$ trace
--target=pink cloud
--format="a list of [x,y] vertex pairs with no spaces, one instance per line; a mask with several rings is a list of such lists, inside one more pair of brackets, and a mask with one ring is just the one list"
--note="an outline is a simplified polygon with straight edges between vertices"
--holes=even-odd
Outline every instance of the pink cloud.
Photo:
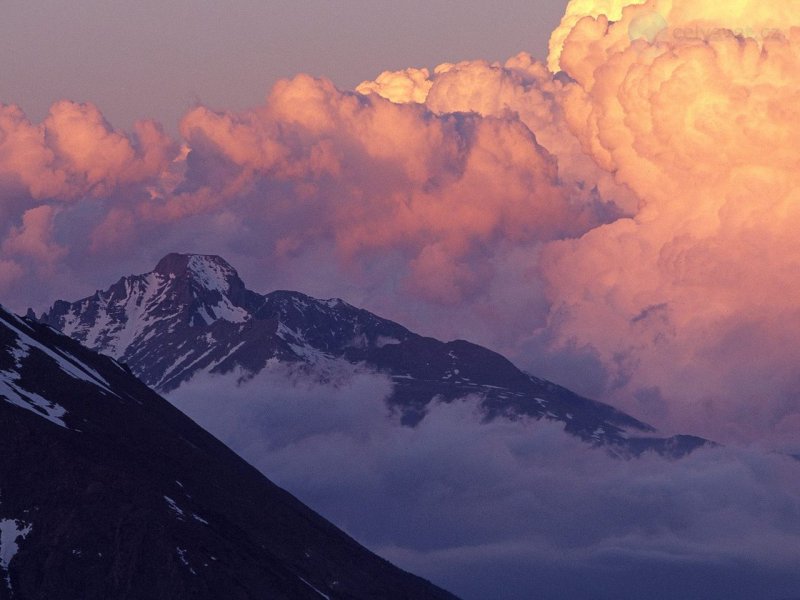
[[97,108],[92,105],[62,101],[53,105],[46,119],[39,125],[31,124],[19,108],[12,106],[0,106],[0,185],[15,192],[28,195],[33,199],[75,200],[87,196],[101,196],[113,194],[123,185],[140,184],[158,177],[174,153],[173,142],[153,122],[141,122],[136,125],[134,134],[126,135],[112,130]]
[[47,205],[43,205],[27,210],[22,217],[22,225],[18,227],[12,227],[10,233],[3,242],[2,247],[3,254],[14,256],[20,256],[32,258],[40,265],[48,269],[62,258],[67,253],[67,248],[59,245],[53,240],[54,226],[54,219],[57,213],[57,209]]

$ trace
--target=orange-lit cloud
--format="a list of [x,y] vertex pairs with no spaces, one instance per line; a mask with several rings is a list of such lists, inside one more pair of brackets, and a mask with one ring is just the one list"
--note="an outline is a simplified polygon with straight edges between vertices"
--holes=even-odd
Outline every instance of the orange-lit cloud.
[[413,102],[421,104],[425,102],[432,83],[429,78],[431,73],[426,69],[411,68],[398,72],[387,71],[382,73],[373,81],[366,81],[360,84],[355,90],[360,93],[365,94],[374,92],[385,98],[397,103],[406,103]]
[[129,136],[112,130],[97,108],[92,105],[62,101],[53,105],[47,118],[39,125],[33,125],[19,108],[12,106],[0,106],[0,188],[11,194],[26,195],[35,200],[66,200],[89,196],[95,197],[112,194],[122,186],[141,183],[159,176],[173,151],[173,144],[157,125],[151,122],[137,122],[134,133]]
[[600,227],[580,239],[554,243],[545,250],[543,265],[552,303],[550,323],[563,345],[576,342],[593,347],[619,387],[616,396],[636,408],[635,389],[654,390],[686,407],[685,428],[706,412],[750,413],[749,422],[739,421],[730,435],[748,436],[747,427],[767,428],[780,412],[796,414],[800,405],[789,398],[796,383],[789,340],[800,333],[795,295],[800,291],[800,278],[793,273],[800,258],[800,245],[792,232],[800,225],[798,160],[792,141],[798,134],[797,99],[800,88],[800,31],[787,30],[784,38],[753,39],[718,31],[712,40],[674,37],[652,43],[628,38],[631,25],[644,12],[659,9],[673,26],[705,22],[761,29],[774,26],[789,4],[779,2],[774,11],[746,3],[706,5],[650,2],[645,6],[627,8],[613,25],[604,18],[581,20],[567,37],[560,56],[560,67],[576,81],[564,103],[565,119],[590,156],[636,194],[642,205],[634,217]]
[[598,223],[593,204],[571,200],[559,185],[556,161],[536,140],[527,127],[517,117],[485,118],[475,115],[432,114],[424,105],[389,102],[377,96],[339,92],[330,82],[302,76],[276,85],[265,106],[244,114],[216,113],[202,107],[190,112],[182,122],[182,132],[192,150],[188,158],[190,178],[194,176],[193,161],[198,163],[197,181],[204,187],[214,188],[220,196],[252,194],[265,179],[284,188],[276,197],[266,193],[259,201],[264,212],[285,219],[277,248],[296,253],[326,237],[343,260],[361,260],[383,252],[399,252],[409,269],[401,284],[435,301],[452,305],[476,293],[491,280],[491,258],[499,244],[529,244],[583,232]]
[[42,205],[23,212],[21,226],[12,228],[8,236],[4,241],[2,247],[2,252],[7,255],[14,256],[30,256],[42,265],[50,265],[56,262],[66,253],[67,249],[53,242],[54,219],[58,210],[48,205]]

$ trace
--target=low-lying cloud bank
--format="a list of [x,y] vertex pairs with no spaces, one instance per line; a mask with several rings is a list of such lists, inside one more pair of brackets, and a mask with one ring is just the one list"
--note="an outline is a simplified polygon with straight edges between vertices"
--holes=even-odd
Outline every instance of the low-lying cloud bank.
[[181,119],[181,140],[170,140],[156,123],[143,122],[132,133],[114,130],[94,106],[59,101],[42,123],[32,124],[16,106],[0,107],[0,295],[13,309],[42,308],[58,296],[78,297],[125,273],[147,270],[166,251],[212,252],[226,256],[256,289],[293,288],[321,296],[341,296],[433,336],[469,338],[509,354],[523,367],[615,404],[670,431],[698,433],[724,441],[770,439],[774,446],[800,452],[799,347],[800,175],[795,141],[800,136],[800,33],[795,0],[715,2],[681,0],[615,1],[572,0],[553,38],[547,65],[523,53],[502,64],[473,61],[385,73],[349,92],[304,75],[276,84],[263,105],[241,113],[196,106]]
[[558,425],[547,422],[481,422],[475,398],[436,406],[416,429],[402,427],[383,401],[391,390],[389,379],[342,365],[335,388],[296,376],[279,366],[237,386],[238,374],[198,377],[172,394],[170,399],[263,472],[382,555],[449,588],[467,600],[585,599],[776,599],[800,596],[796,567],[800,558],[800,462],[752,447],[706,449],[674,462],[651,456],[629,461],[613,459],[564,433]]

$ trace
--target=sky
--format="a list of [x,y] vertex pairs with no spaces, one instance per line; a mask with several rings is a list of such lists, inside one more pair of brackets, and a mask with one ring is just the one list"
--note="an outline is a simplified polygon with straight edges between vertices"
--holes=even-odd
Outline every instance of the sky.
[[0,32],[0,51],[4,57],[0,72],[0,101],[20,105],[35,122],[43,118],[52,102],[62,99],[96,103],[113,126],[128,129],[136,119],[153,118],[175,133],[180,116],[197,103],[236,110],[260,104],[275,80],[302,72],[329,78],[347,90],[387,69],[400,69],[411,65],[432,67],[439,63],[474,58],[503,60],[524,49],[544,58],[549,34],[561,17],[563,5],[556,1],[511,0],[498,10],[479,0],[372,2],[368,0],[301,0],[210,2],[199,0],[145,0],[138,2],[87,0],[37,0],[30,2],[4,1]]
[[[800,501],[793,454],[800,454],[800,268],[800,26],[796,0],[572,0],[560,3],[511,2],[500,8],[477,2],[136,3],[60,2],[4,3],[0,35],[0,302],[18,313],[84,297],[128,274],[148,272],[168,252],[215,254],[225,257],[253,290],[294,289],[320,298],[339,297],[439,339],[467,339],[500,351],[524,369],[616,406],[668,433],[698,434],[725,444],[680,461],[607,461],[542,424],[533,439],[516,423],[478,429],[469,400],[439,409],[419,430],[390,427],[378,404],[362,405],[383,384],[355,372],[330,413],[313,409],[328,392],[303,387],[283,375],[252,383],[267,393],[231,395],[224,414],[212,391],[225,382],[198,382],[191,398],[174,399],[255,464],[383,555],[458,590],[486,590],[502,571],[508,599],[530,598],[533,590],[563,599],[565,580],[573,597],[745,598],[793,598],[800,592],[796,574]],[[376,508],[366,520],[349,499],[356,488]],[[344,472],[324,462],[335,456],[362,457]]]

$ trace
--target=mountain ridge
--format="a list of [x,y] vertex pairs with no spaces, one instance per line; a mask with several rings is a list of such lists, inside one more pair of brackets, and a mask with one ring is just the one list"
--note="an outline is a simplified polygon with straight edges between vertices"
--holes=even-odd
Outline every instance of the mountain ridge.
[[311,370],[324,359],[359,365],[390,376],[394,386],[389,405],[400,412],[403,425],[413,426],[423,419],[436,401],[450,402],[477,394],[486,418],[541,418],[563,422],[566,432],[622,455],[637,455],[649,450],[678,457],[709,442],[693,436],[657,437],[655,428],[611,406],[579,395],[564,387],[523,372],[501,355],[464,339],[445,342],[416,334],[405,327],[336,298],[319,300],[299,292],[280,290],[261,295],[248,289],[234,268],[219,256],[172,253],[160,260],[153,272],[121,278],[115,285],[76,302],[58,301],[37,319],[101,352],[106,352],[129,365],[133,372],[157,390],[168,393],[201,372],[226,373],[238,368],[247,373],[257,374],[273,360]]

